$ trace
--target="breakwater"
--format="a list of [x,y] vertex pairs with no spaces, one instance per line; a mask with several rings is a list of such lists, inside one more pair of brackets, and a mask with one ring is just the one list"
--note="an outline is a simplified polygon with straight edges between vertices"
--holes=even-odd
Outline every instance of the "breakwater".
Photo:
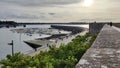
[[[59,38],[59,40],[62,40],[65,38],[69,38],[67,37],[69,36],[75,35],[83,31],[84,29],[85,31],[85,28],[76,26],[72,26],[58,25],[51,25],[51,28],[54,29],[59,29],[59,33],[57,34],[52,34],[51,36],[44,38],[39,38],[35,40],[27,41],[23,41],[26,43],[36,50],[37,50],[38,47],[46,46],[55,44]],[[70,31],[71,32],[63,33],[65,32],[61,33],[60,31],[62,30],[66,31]],[[49,41],[52,40],[52,42]],[[42,42],[41,43],[41,41],[42,41]],[[47,42],[44,42],[45,41]],[[50,43],[49,44],[49,42],[50,42]],[[53,44],[50,44],[51,43]]]
[[[52,45],[56,45],[56,47],[58,47],[62,44],[61,43],[67,44],[68,42],[72,42],[70,41],[78,35],[83,35],[87,33],[88,31],[88,29],[86,28],[74,26],[75,27],[71,26],[57,25],[51,25],[51,28],[54,28],[59,30],[59,31],[63,30],[68,31],[73,31],[67,34],[66,33],[64,34],[59,33],[61,34],[55,34],[49,37],[44,38],[40,38],[39,40],[39,38],[34,41],[30,41],[26,41],[29,43],[30,42],[30,44],[33,43],[31,44],[36,44],[37,42],[37,45],[42,45],[42,47],[40,47],[36,49],[35,50],[37,51],[31,52],[26,53],[26,55],[34,56],[34,55],[39,53],[41,51],[49,50],[49,49],[48,45],[46,44],[51,44],[49,46]],[[40,41],[45,41],[43,42],[38,42]],[[70,33],[74,33],[74,35],[72,34]],[[76,31],[77,29],[77,33]]]
[[51,27],[56,29],[68,31],[72,31],[72,34],[76,34],[81,32],[85,30],[85,28],[81,27],[71,26],[59,25],[51,25]]
[[76,68],[119,68],[120,66],[120,35],[119,37],[120,33],[120,28],[118,28],[114,26],[112,26],[112,27],[108,25],[104,25],[102,29],[100,31],[96,39],[93,44],[87,51],[80,60],[76,66]]

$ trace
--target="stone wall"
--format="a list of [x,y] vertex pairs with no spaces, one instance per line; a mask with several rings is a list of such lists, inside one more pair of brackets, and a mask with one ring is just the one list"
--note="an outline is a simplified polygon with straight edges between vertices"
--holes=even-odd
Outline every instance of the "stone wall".
[[104,25],[104,23],[90,23],[89,26],[89,31],[91,34],[95,34],[100,32],[100,31]]
[[[100,32],[99,33],[96,39],[92,45],[86,52],[82,57],[76,66],[76,68],[120,68],[120,28],[118,28],[114,26],[112,26],[112,27],[108,25],[104,25],[104,26]],[[97,26],[99,26],[98,24]]]
[[[107,23],[107,22],[103,23],[89,23],[89,31],[91,34],[95,34],[99,33],[102,28],[105,24],[109,24],[110,22]],[[120,23],[112,23],[112,25],[120,28]]]

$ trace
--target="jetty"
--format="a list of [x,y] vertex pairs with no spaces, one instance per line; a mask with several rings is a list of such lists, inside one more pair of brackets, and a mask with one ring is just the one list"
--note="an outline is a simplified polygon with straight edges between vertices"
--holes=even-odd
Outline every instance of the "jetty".
[[[53,45],[57,42],[58,39],[64,40],[62,39],[65,38],[66,36],[66,38],[71,35],[79,33],[85,30],[85,28],[81,27],[72,26],[58,25],[51,25],[51,28],[54,29],[58,29],[60,31],[58,32],[59,33],[54,33],[50,34],[51,36],[44,38],[39,38],[35,40],[31,40],[25,41],[23,41],[34,49],[37,50],[38,47],[46,46]],[[64,30],[63,34],[61,31],[60,33],[61,30]],[[68,32],[64,32],[66,31],[70,31]],[[51,42],[51,40],[52,40],[52,41]]]
[[72,26],[62,25],[51,25],[51,27],[56,29],[68,31],[72,31],[72,34],[76,34],[85,30],[85,28],[76,26]]
[[[68,34],[64,33],[56,34],[52,35],[49,37],[43,38],[39,38],[35,40],[31,40],[25,41],[24,42],[28,44],[34,49],[36,50],[34,51],[29,51],[26,53],[25,54],[27,55],[34,56],[34,55],[39,53],[41,51],[49,50],[49,46],[53,45],[57,45],[55,46],[58,47],[62,44],[61,43],[67,44],[68,42],[72,42],[70,41],[78,35],[83,35],[87,33],[88,31],[88,29],[86,28],[81,27],[77,27],[77,28],[81,30],[79,30],[80,32],[75,33],[77,34],[66,33]],[[71,26],[69,26],[69,27],[72,31],[73,26],[71,29]],[[56,29],[60,29],[62,28],[58,28]],[[74,26],[75,27],[76,29],[76,26]],[[63,27],[65,27],[64,25]],[[66,27],[68,28],[68,26]],[[62,30],[64,30],[63,28]]]

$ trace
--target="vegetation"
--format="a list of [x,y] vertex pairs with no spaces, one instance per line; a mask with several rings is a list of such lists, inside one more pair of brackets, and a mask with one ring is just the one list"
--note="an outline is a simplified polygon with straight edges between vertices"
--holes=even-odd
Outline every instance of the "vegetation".
[[17,25],[17,23],[13,21],[0,21],[0,27],[8,27],[6,28],[12,27],[16,27]]
[[93,36],[87,33],[88,34],[83,35],[85,36],[80,36],[80,35],[75,38],[69,43],[65,45],[66,44],[60,44],[62,45],[58,48],[55,47],[55,45],[48,47],[51,49],[48,51],[42,51],[38,54],[33,57],[24,55],[20,53],[17,53],[12,56],[11,55],[7,55],[6,59],[5,59],[1,61],[0,62],[3,65],[2,68],[75,68],[76,63],[77,63],[82,56],[86,51],[92,44],[96,37],[97,36]]
[[0,26],[2,24],[6,24],[11,25],[18,24],[16,22],[12,21],[0,21]]

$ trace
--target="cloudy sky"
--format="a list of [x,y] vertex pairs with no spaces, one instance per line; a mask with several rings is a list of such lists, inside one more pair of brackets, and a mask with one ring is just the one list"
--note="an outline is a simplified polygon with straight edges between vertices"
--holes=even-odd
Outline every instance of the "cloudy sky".
[[0,20],[13,20],[19,22],[72,22],[81,21],[85,22],[100,21],[107,21],[120,22],[120,0],[0,0]]

